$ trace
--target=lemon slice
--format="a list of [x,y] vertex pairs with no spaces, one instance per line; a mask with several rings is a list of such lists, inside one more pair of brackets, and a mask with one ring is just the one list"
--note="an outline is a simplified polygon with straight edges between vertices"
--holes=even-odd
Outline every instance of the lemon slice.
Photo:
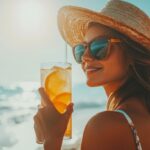
[[59,67],[56,66],[52,68],[53,70],[54,71],[49,74],[48,75],[45,80],[45,88],[47,93],[50,97],[51,100],[53,100],[55,96],[61,94],[59,93],[69,92],[71,88],[71,79],[70,70]]
[[71,93],[70,93],[64,92],[66,93],[62,93],[58,95],[53,99],[53,103],[56,108],[60,113],[64,113],[68,104],[71,102]]

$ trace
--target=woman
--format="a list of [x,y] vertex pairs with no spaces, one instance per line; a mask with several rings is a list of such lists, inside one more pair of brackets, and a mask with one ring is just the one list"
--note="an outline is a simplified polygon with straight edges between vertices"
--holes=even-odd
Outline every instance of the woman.
[[[150,150],[150,21],[148,16],[141,10],[132,4],[119,0],[110,0],[100,13],[83,8],[70,6],[63,7],[59,12],[58,17],[58,24],[61,35],[73,48],[73,54],[75,59],[81,66],[87,78],[87,85],[92,86],[103,86],[108,98],[106,111],[101,112],[92,117],[88,122],[85,128],[82,140],[81,149],[86,150]],[[45,150],[60,150],[64,133],[65,131],[68,120],[73,111],[73,104],[70,104],[64,114],[59,114],[53,105],[49,100],[42,87],[39,91],[42,98],[43,98],[47,105],[46,107],[39,109],[34,118],[36,135],[41,130],[45,137],[45,141],[44,146]]]

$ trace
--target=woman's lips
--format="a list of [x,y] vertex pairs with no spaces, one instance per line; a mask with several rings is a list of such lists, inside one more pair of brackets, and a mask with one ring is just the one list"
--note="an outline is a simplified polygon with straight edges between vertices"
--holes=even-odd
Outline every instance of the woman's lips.
[[90,68],[85,70],[88,71],[95,71],[100,69]]
[[90,72],[90,74],[93,73],[94,73],[101,70],[102,72],[103,68],[87,68],[86,67],[85,72],[89,74]]

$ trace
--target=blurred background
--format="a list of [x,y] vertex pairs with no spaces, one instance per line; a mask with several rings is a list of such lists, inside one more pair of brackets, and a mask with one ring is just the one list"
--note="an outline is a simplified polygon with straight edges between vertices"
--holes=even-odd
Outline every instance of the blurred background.
[[[57,26],[57,13],[59,8],[65,5],[74,5],[89,8],[98,11],[104,6],[107,0],[34,0],[0,0],[0,117],[0,150],[23,150],[27,149],[32,150],[41,150],[42,146],[36,144],[33,126],[33,117],[37,110],[37,106],[40,101],[37,90],[40,85],[40,65],[42,62],[57,61],[65,61],[65,43],[59,33]],[[86,86],[86,79],[81,69],[80,65],[76,64],[72,55],[71,49],[68,45],[68,61],[72,63],[73,100],[75,104],[75,110],[73,116],[73,139],[63,143],[63,149],[78,149],[84,126],[90,117],[96,113],[104,110],[107,98],[102,87],[91,88]],[[150,16],[150,0],[126,0],[141,8]]]

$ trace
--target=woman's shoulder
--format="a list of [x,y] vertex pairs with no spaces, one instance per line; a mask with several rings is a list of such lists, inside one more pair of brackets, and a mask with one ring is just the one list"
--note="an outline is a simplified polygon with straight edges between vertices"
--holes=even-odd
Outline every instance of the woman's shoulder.
[[118,128],[118,126],[122,127],[122,125],[127,123],[126,120],[125,120],[123,115],[117,112],[113,111],[103,111],[99,113],[98,113],[91,118],[88,122],[86,126],[87,128],[87,126],[91,126],[98,127],[98,130],[101,126],[101,128],[106,129],[108,128],[106,127],[109,127],[108,130],[112,128],[115,128],[117,126]]
[[[122,144],[123,146],[129,138],[130,136],[132,139],[132,136],[130,132],[129,131],[129,127],[127,122],[122,115],[117,112],[113,111],[104,111],[99,113],[98,113],[91,118],[88,122],[85,128],[82,141],[82,147],[81,145],[82,150],[86,149],[87,150],[92,148],[94,150],[101,148],[102,149],[122,149]],[[126,149],[128,148],[126,147],[125,147]],[[131,148],[130,146],[129,150]],[[127,144],[129,144],[128,142]],[[91,146],[93,147],[90,147]]]

